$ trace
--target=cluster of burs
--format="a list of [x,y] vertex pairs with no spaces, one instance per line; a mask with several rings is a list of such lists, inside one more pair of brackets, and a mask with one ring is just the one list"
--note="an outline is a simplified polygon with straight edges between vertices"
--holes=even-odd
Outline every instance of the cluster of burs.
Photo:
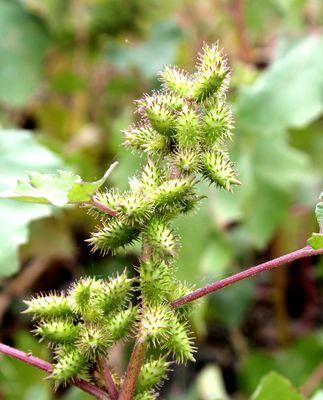
[[[89,240],[92,248],[104,254],[108,252],[114,253],[137,240],[141,241],[143,250],[140,265],[136,270],[136,278],[128,279],[125,273],[107,281],[87,278],[76,283],[66,295],[40,297],[30,301],[28,311],[41,321],[35,331],[53,346],[57,360],[52,375],[58,385],[76,378],[94,379],[93,370],[98,369],[100,357],[108,357],[109,349],[116,341],[131,337],[147,342],[147,353],[136,387],[135,400],[155,399],[158,389],[173,361],[182,363],[193,358],[194,349],[188,323],[189,305],[174,309],[172,302],[192,289],[175,278],[174,270],[179,238],[169,224],[176,216],[193,210],[201,198],[197,190],[198,181],[203,178],[226,190],[238,183],[226,150],[226,142],[232,137],[232,116],[225,97],[229,76],[229,70],[218,46],[204,47],[198,61],[195,74],[189,75],[178,69],[165,67],[159,76],[163,90],[145,96],[136,103],[141,122],[126,129],[124,145],[147,155],[147,163],[137,175],[129,180],[129,190],[123,193],[115,189],[96,194],[96,201],[113,211],[112,216],[96,208],[90,209],[101,221],[101,225]],[[130,305],[131,292],[137,293],[135,306]],[[122,377],[114,376],[117,385],[122,384]]]

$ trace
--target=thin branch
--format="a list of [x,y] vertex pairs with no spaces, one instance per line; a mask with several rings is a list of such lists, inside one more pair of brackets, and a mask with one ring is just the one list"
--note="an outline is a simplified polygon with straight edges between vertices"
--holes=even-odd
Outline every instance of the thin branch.
[[102,375],[108,392],[110,396],[111,400],[117,400],[118,398],[118,392],[113,378],[111,374],[109,366],[107,360],[103,357],[100,361],[101,366],[102,370]]
[[[51,364],[41,359],[11,347],[4,344],[0,343],[0,353],[4,354],[19,360],[25,363],[36,367],[47,372],[47,373],[51,373],[53,369]],[[73,385],[86,392],[94,397],[99,400],[110,400],[108,394],[101,389],[83,380],[78,380],[71,383]]]
[[91,201],[85,204],[87,204],[93,206],[94,206],[99,209],[105,213],[106,213],[111,216],[116,217],[117,217],[118,214],[116,210],[114,210],[111,208],[101,203],[93,197],[92,197]]
[[145,354],[146,350],[146,344],[142,339],[137,339],[133,350],[131,356],[127,369],[123,385],[118,400],[132,400],[135,388],[141,368]]
[[210,293],[211,293],[242,280],[253,276],[259,273],[270,270],[277,267],[282,265],[302,258],[316,255],[323,254],[323,249],[314,250],[309,246],[300,249],[277,258],[269,261],[250,268],[228,277],[218,281],[196,290],[172,302],[172,307],[179,307],[183,305],[198,299]]

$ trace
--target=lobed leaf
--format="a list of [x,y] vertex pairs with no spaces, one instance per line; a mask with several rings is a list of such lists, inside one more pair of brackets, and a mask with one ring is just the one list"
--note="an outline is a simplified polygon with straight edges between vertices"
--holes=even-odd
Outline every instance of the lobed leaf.
[[63,206],[67,204],[72,204],[89,201],[96,191],[102,186],[117,164],[113,163],[106,172],[101,179],[91,182],[86,182],[82,180],[80,176],[70,171],[63,171],[59,170],[56,174],[45,174],[37,172],[32,172],[28,174],[28,180],[18,180],[15,188],[6,190],[0,192],[0,198],[9,198],[21,201],[43,204],[51,204],[55,206]]

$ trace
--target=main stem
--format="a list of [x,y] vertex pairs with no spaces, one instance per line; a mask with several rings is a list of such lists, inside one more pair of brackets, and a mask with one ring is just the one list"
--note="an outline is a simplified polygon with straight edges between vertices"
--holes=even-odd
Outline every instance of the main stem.
[[108,392],[110,396],[111,400],[117,400],[118,398],[118,391],[111,373],[107,360],[104,356],[100,361],[102,371],[102,375]]
[[[1,343],[0,344],[0,353],[4,354],[19,360],[25,363],[36,367],[47,372],[47,373],[51,373],[53,369],[51,364],[43,360],[31,355]],[[85,392],[93,396],[99,400],[110,400],[108,394],[99,388],[83,380],[78,380],[70,383],[79,388]]]
[[[147,346],[144,340],[143,340],[138,336],[135,343],[128,366],[124,380],[118,400],[132,400],[136,385],[146,352]],[[143,242],[141,252],[140,259],[143,263],[149,260],[151,256],[151,247],[144,243]]]
[[302,258],[316,255],[323,254],[323,249],[315,250],[309,246],[300,249],[282,256],[250,268],[228,277],[205,286],[194,291],[172,302],[172,307],[179,307],[183,305],[198,299],[210,293],[218,291],[218,290],[231,285],[237,282],[253,276],[259,273],[273,269],[282,265]]
[[133,350],[131,356],[127,369],[124,381],[118,400],[132,400],[138,378],[141,368],[145,356],[147,344],[141,339],[137,339]]

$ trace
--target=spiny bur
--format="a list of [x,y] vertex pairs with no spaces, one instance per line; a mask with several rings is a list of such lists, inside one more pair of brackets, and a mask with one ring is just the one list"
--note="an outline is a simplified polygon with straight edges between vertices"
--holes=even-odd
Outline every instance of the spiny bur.
[[63,384],[64,385],[71,381],[78,379],[89,379],[89,365],[88,361],[81,353],[78,349],[72,349],[67,352],[59,357],[58,356],[57,362],[54,366],[53,371],[50,377],[54,381],[55,387]]
[[169,369],[170,363],[163,358],[157,359],[151,359],[146,362],[142,367],[139,375],[136,387],[136,393],[143,393],[154,388],[159,388],[160,384],[166,377]]

